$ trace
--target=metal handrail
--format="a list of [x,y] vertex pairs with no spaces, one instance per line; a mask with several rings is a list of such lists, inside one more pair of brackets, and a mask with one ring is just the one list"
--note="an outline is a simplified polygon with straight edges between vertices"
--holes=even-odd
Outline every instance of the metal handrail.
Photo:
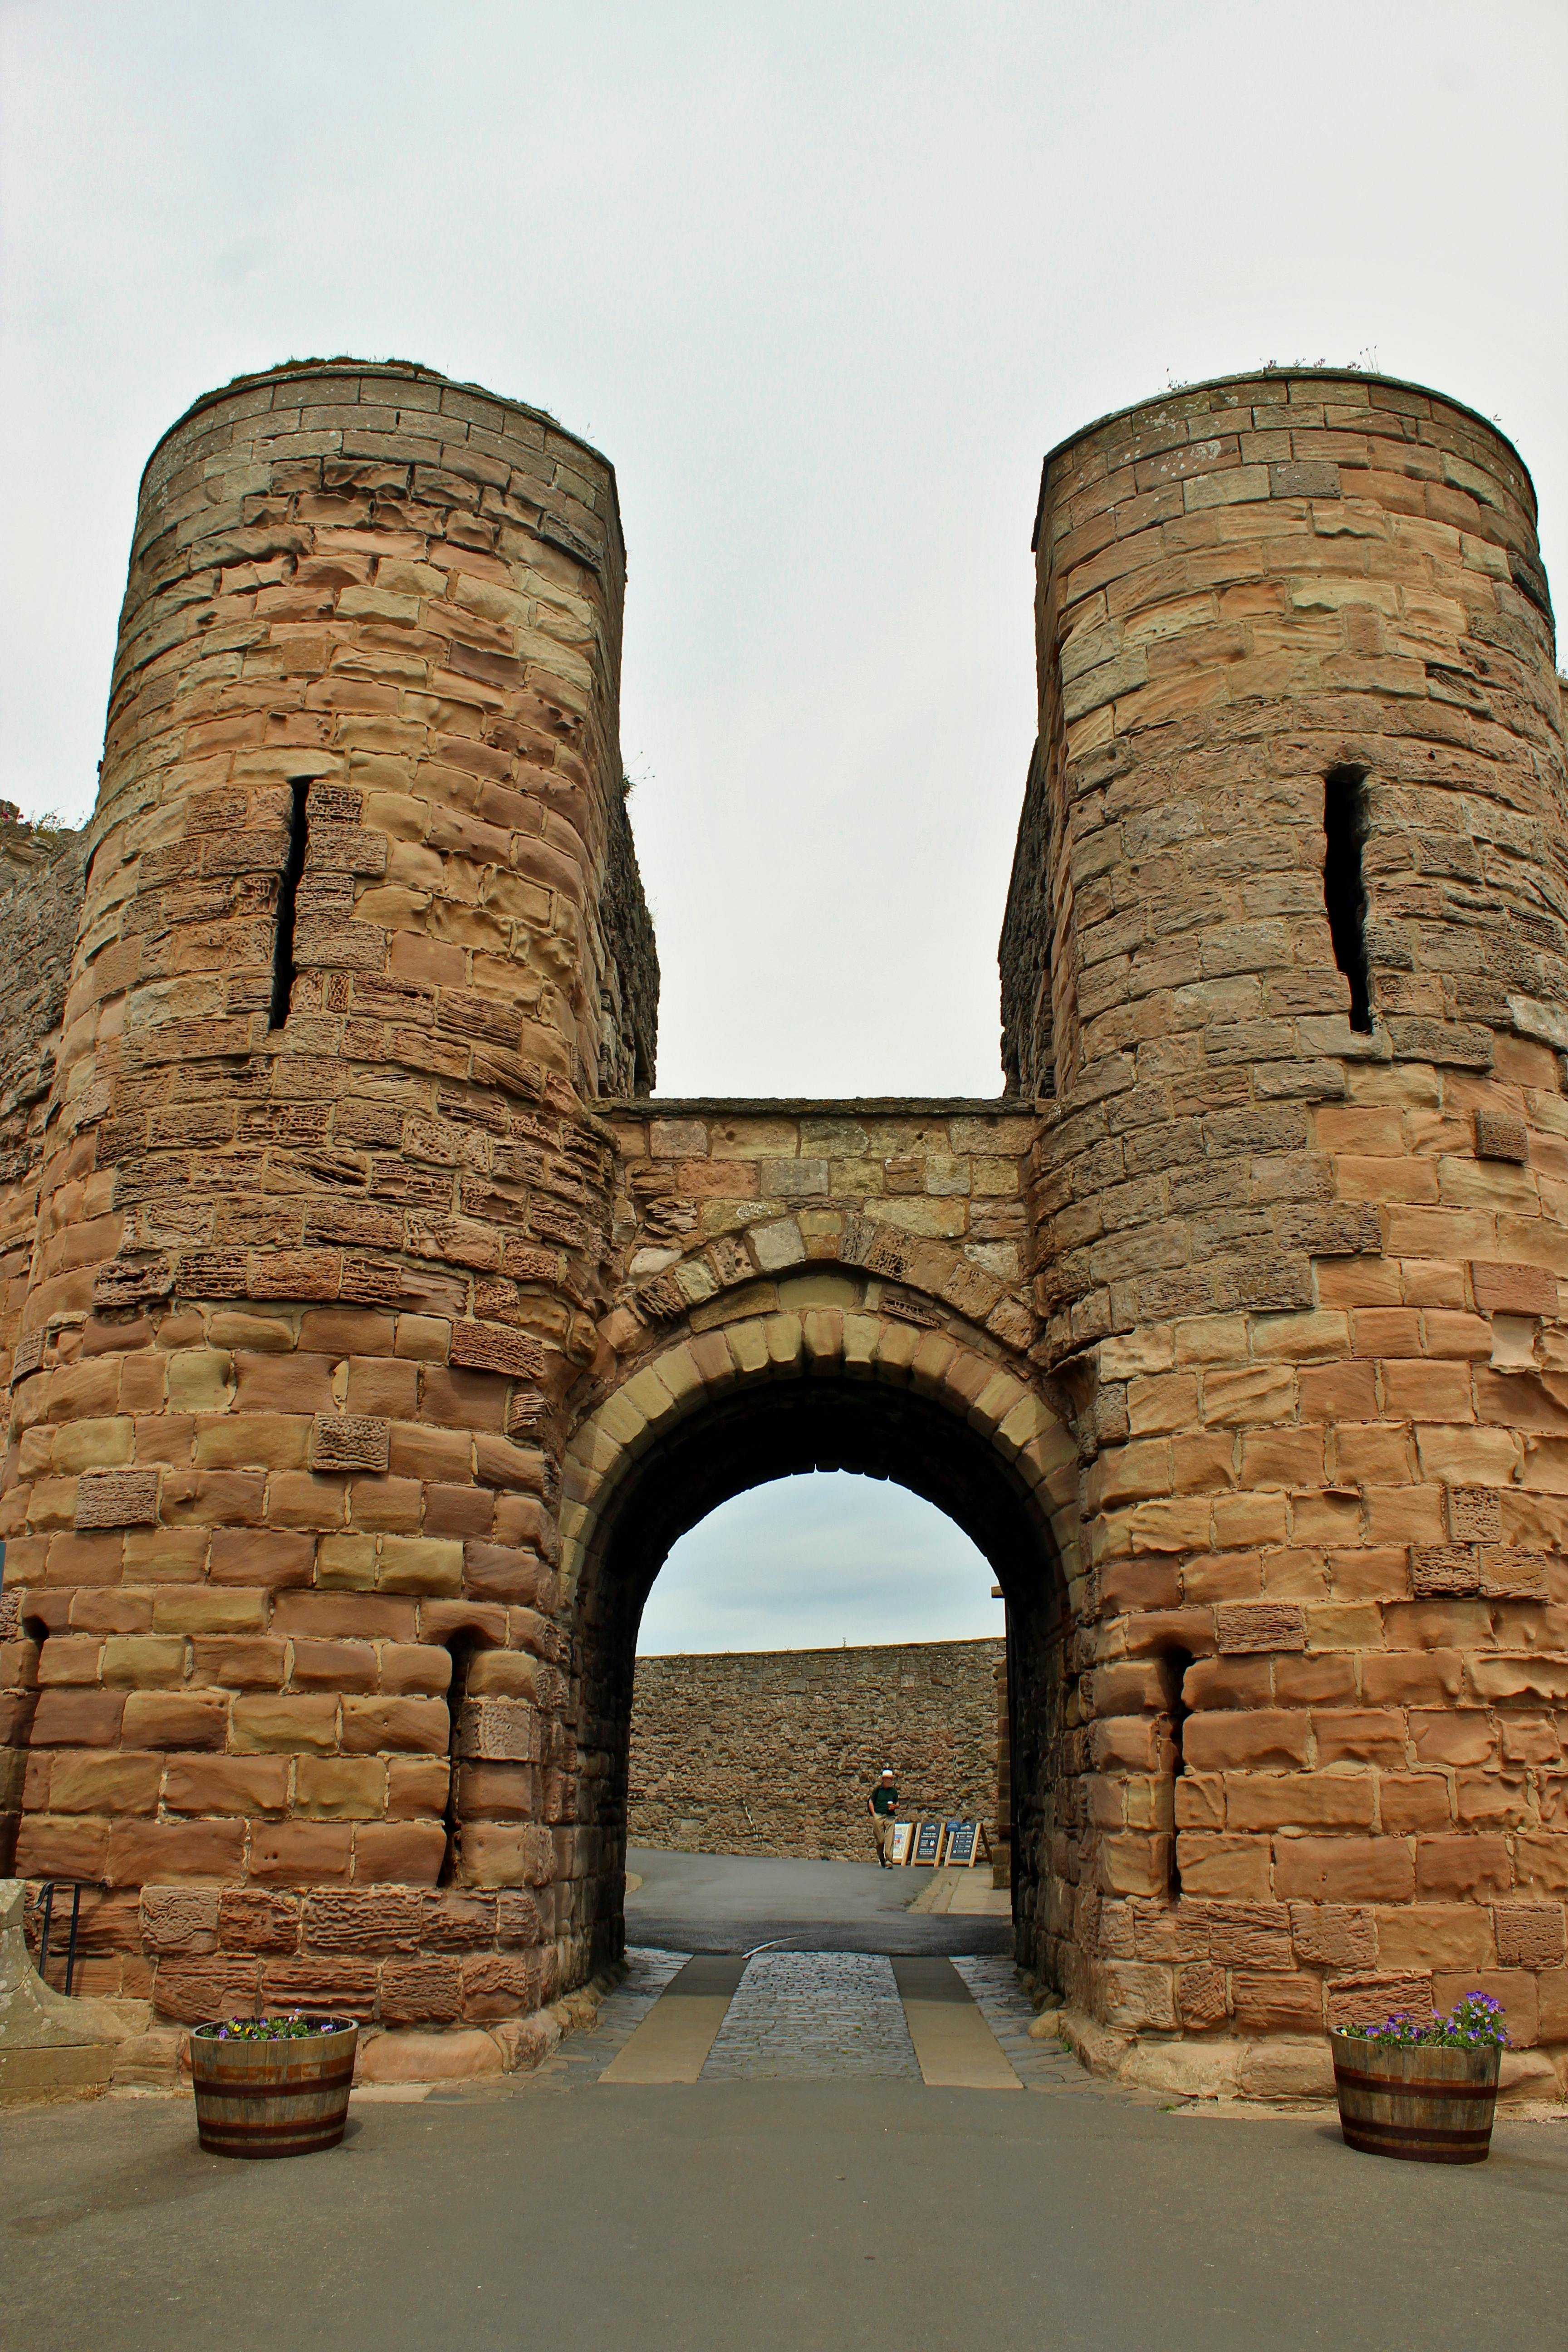
[[69,1885],[72,1889],[72,1902],[68,1947],[64,1990],[68,1998],[71,1993],[77,1948],[80,1900],[84,1885],[99,1885],[95,1882],[47,1880],[43,1882],[42,1920],[37,1970],[38,1976],[47,1981],[46,1974],[51,1929],[54,1897],[57,1886]]

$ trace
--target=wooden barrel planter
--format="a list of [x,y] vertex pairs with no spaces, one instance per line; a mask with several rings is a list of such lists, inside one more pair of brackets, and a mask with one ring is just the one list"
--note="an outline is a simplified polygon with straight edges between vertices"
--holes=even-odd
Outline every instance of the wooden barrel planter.
[[358,2028],[351,2021],[322,2018],[316,2032],[278,2040],[220,2038],[216,2027],[198,2027],[192,2033],[190,2051],[200,2146],[210,2152],[252,2159],[311,2153],[337,2146],[343,2137],[357,2048]]
[[1454,2164],[1479,2163],[1489,2156],[1498,2092],[1501,2051],[1496,2046],[1402,2045],[1335,2032],[1331,2036],[1342,2129],[1346,2145],[1360,2151],[1408,2160]]

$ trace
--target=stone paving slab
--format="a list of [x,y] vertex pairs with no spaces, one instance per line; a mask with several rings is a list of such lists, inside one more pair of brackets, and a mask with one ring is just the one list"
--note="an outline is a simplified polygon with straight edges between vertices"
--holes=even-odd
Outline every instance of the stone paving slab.
[[900,1956],[890,1961],[922,2078],[929,2087],[1016,2091],[1024,2086],[982,2012],[947,1958],[939,1956]]
[[696,2082],[700,2076],[747,1964],[743,1955],[703,1955],[691,1957],[668,1982],[662,1994],[620,2049],[601,2070],[598,2080],[603,2084],[640,2084]]

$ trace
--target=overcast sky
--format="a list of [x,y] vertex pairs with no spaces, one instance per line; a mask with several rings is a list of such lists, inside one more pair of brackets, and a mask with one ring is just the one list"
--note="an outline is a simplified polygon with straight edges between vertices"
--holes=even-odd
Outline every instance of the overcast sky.
[[867,1477],[834,1473],[785,1479],[752,1491],[721,1507],[676,1546],[652,1590],[638,1636],[639,1653],[802,1648],[999,1635],[1004,1631],[1003,1603],[991,1598],[992,1570],[973,1545],[935,1507],[900,1487]]
[[[1562,0],[1357,0],[948,5],[478,5],[0,0],[0,446],[8,559],[0,569],[0,794],[80,821],[89,807],[138,476],[158,434],[204,389],[291,355],[407,356],[548,408],[616,462],[630,559],[622,734],[664,974],[660,1092],[997,1092],[996,942],[1035,712],[1028,541],[1043,451],[1093,417],[1187,380],[1295,360],[1359,362],[1437,385],[1503,424],[1535,476],[1548,570],[1568,581],[1564,243],[1568,8]],[[889,1558],[914,1538],[889,1520]]]

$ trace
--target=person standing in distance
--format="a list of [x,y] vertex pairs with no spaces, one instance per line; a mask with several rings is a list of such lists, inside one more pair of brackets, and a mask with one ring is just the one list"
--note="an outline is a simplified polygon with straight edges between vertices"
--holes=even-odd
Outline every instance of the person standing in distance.
[[878,1782],[872,1789],[868,1799],[868,1811],[871,1820],[879,1866],[889,1867],[887,1848],[898,1800],[898,1790],[891,1767],[884,1768]]

